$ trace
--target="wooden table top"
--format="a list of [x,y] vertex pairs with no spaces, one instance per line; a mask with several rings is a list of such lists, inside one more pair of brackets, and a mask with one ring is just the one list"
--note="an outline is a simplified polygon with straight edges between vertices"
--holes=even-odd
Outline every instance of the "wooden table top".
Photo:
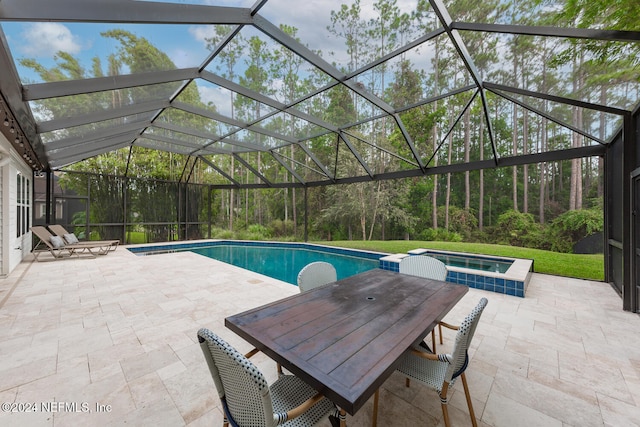
[[409,347],[419,342],[450,310],[469,289],[465,286],[402,274],[380,269],[375,269],[226,318],[225,325],[288,370],[304,380],[351,415],[355,414],[393,372],[400,358]]

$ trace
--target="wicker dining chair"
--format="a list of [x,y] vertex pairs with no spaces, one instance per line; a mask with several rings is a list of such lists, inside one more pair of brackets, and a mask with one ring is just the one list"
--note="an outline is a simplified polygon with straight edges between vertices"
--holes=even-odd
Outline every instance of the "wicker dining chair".
[[[339,412],[335,405],[302,380],[293,375],[282,375],[270,386],[260,371],[246,356],[241,354],[233,347],[210,330],[203,328],[197,332],[198,339],[206,360],[223,407],[224,415],[223,426],[258,426],[271,427],[279,425],[294,427],[312,426],[328,415],[330,416],[332,425],[337,425]],[[246,355],[250,358],[257,350]]]
[[482,298],[477,305],[459,326],[452,353],[448,354],[434,354],[417,345],[404,356],[397,370],[406,376],[407,387],[411,380],[415,380],[434,390],[439,394],[445,426],[449,427],[450,423],[448,411],[448,391],[459,376],[461,378],[473,427],[477,426],[476,420],[465,374],[469,361],[468,350],[481,315],[488,302],[486,298]]
[[[437,280],[446,280],[447,272],[448,272],[445,264],[441,261],[433,257],[422,255],[414,255],[403,258],[400,262],[399,267],[399,273],[422,277]],[[435,328],[431,333],[432,348],[431,349],[434,353],[436,349]],[[438,328],[440,344],[443,344],[442,323],[438,323]],[[451,325],[445,324],[446,327]]]
[[301,293],[314,288],[337,280],[337,272],[333,265],[327,262],[317,261],[318,262],[313,262],[305,266],[299,273],[297,277],[297,283]]

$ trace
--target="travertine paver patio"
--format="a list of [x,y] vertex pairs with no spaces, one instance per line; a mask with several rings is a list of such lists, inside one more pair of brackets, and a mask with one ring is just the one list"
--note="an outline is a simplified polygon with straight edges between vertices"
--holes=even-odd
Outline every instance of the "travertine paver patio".
[[[133,425],[200,426],[221,425],[222,417],[214,387],[196,339],[196,330],[205,325],[245,352],[251,347],[224,327],[224,317],[296,292],[297,287],[190,253],[179,253],[139,257],[121,247],[114,253],[93,259],[82,258],[45,262],[24,261],[10,277],[0,280],[0,402],[37,404],[37,413],[0,413],[0,425],[23,426]],[[621,299],[608,284],[535,274],[524,299],[472,289],[445,319],[457,324],[483,295],[490,299],[474,339],[468,378],[475,409],[481,426],[619,426],[640,425],[640,316],[622,311]],[[438,397],[417,384],[405,389],[403,378],[394,374],[381,389],[380,426],[443,426]],[[470,425],[461,386],[457,384],[450,403],[453,425]],[[347,417],[349,426],[370,426],[371,401],[354,417]],[[270,380],[275,379],[275,364],[263,355],[253,358]],[[452,344],[454,332],[447,332],[444,349]],[[49,404],[49,411],[42,412],[42,403]]]

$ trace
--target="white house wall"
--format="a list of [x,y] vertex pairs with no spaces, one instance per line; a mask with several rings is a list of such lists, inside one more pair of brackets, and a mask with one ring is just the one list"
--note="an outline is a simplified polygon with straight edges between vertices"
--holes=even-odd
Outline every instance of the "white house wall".
[[2,202],[0,206],[0,277],[7,277],[31,251],[32,241],[31,231],[19,237],[16,236],[18,223],[17,214],[17,198],[16,189],[18,172],[27,177],[30,182],[29,193],[28,197],[31,199],[30,206],[33,207],[33,179],[31,170],[13,149],[4,136],[0,134],[0,198]]

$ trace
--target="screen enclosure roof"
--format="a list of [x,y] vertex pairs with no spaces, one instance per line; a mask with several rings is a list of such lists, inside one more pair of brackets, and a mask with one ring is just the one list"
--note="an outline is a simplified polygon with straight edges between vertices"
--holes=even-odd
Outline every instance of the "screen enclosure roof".
[[[637,105],[639,85],[636,63],[622,72],[618,61],[610,66],[595,61],[598,49],[614,49],[618,56],[638,51],[640,32],[574,27],[548,2],[525,14],[541,19],[523,18],[523,12],[497,1],[479,2],[476,10],[464,10],[462,3],[450,0],[379,2],[361,0],[351,4],[338,1],[294,2],[284,0],[166,1],[0,0],[0,49],[3,132],[35,170],[60,170],[106,154],[123,158],[128,172],[134,170],[137,157],[154,150],[179,165],[176,180],[235,186],[301,186],[404,177],[602,155],[624,119]],[[511,125],[521,129],[517,136],[504,130]],[[461,153],[466,134],[469,155]]]

